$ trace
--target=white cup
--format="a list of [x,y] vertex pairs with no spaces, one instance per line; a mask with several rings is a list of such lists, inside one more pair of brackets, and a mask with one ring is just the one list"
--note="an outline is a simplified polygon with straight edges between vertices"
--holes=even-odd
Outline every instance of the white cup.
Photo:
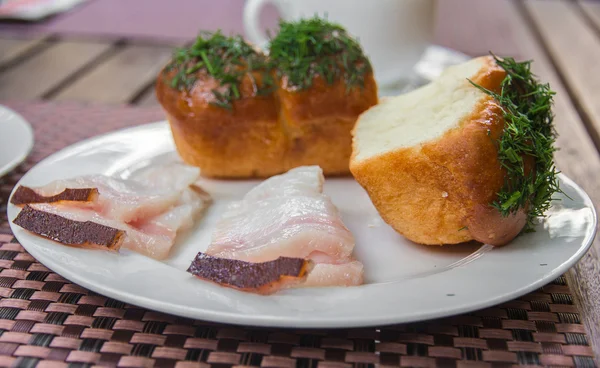
[[432,41],[433,36],[435,0],[247,0],[244,9],[244,26],[248,40],[264,48],[268,42],[267,37],[260,26],[260,13],[268,2],[276,7],[282,19],[289,21],[312,17],[316,15],[340,24],[353,36],[357,38],[371,62],[378,85],[384,87],[399,83],[408,78],[416,64]]

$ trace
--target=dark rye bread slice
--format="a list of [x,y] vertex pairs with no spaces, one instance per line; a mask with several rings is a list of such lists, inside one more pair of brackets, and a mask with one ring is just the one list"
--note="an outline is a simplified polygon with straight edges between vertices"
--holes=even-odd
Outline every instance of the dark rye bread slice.
[[67,188],[58,194],[51,196],[45,196],[41,195],[31,188],[24,186],[19,186],[11,198],[11,203],[15,205],[22,205],[34,203],[51,203],[63,201],[84,202],[92,202],[96,200],[99,194],[97,188],[75,188],[77,189]]
[[65,218],[61,216],[38,210],[26,204],[13,221],[13,223],[33,233],[65,245],[81,247],[97,248],[115,251],[119,249],[126,233],[122,230],[110,227],[89,221],[82,222]]
[[313,265],[311,261],[299,258],[281,257],[275,260],[259,263],[255,263],[231,259],[214,257],[200,252],[192,262],[187,271],[196,277],[222,285],[244,291],[262,294],[269,294],[281,289],[304,281]]

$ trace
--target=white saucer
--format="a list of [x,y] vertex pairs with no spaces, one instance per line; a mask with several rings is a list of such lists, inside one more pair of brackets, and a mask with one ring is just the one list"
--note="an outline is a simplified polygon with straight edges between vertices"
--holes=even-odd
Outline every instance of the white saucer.
[[33,130],[27,121],[17,113],[5,107],[0,105],[0,177],[8,173],[25,160],[33,148],[34,140]]

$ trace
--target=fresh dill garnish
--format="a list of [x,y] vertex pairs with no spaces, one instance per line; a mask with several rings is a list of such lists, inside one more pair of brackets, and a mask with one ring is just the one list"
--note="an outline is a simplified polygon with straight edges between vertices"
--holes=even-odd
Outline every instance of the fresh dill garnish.
[[269,46],[269,55],[276,68],[276,72],[280,78],[286,76],[288,86],[300,90],[304,90],[310,88],[316,76],[320,76],[330,85],[342,77],[345,82],[348,90],[355,86],[363,86],[366,73],[371,72],[371,65],[358,42],[350,36],[342,26],[316,17],[291,22],[280,21],[278,34],[271,40]]
[[[220,83],[221,88],[212,91],[215,98],[214,105],[228,109],[232,108],[233,101],[241,98],[240,85],[244,77],[248,77],[252,81],[254,90],[257,95],[265,95],[271,93],[275,84],[272,76],[270,63],[265,55],[257,51],[240,36],[229,37],[222,34],[220,30],[213,33],[209,32],[200,33],[192,46],[176,50],[170,62],[165,68],[165,72],[172,76],[170,83],[171,87],[180,90],[190,90],[194,85],[200,73],[207,73]],[[253,75],[256,72],[260,73],[261,77],[258,83]]]
[[553,158],[556,133],[553,126],[553,116],[552,109],[554,93],[548,85],[539,83],[530,69],[531,61],[518,62],[509,57],[501,59],[492,54],[498,66],[505,70],[506,76],[502,82],[500,92],[496,93],[471,82],[475,86],[494,98],[502,108],[505,125],[503,132],[497,143],[499,161],[507,173],[504,184],[492,205],[505,217],[521,209],[526,209],[527,221],[524,232],[533,231],[534,219],[543,215],[550,206],[553,194],[560,191],[556,169]]

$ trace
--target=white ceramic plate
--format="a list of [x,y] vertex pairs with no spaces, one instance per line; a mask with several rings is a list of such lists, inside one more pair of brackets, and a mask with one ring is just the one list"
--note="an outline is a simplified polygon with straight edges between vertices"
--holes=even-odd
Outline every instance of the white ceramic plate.
[[[366,282],[365,286],[346,288],[313,288],[289,290],[270,296],[260,296],[222,287],[197,279],[185,272],[196,253],[205,250],[209,243],[213,226],[229,201],[241,197],[259,181],[222,181],[202,179],[201,184],[216,201],[191,233],[182,236],[168,260],[159,262],[134,253],[124,251],[118,255],[100,251],[71,248],[34,236],[11,223],[13,232],[24,247],[41,263],[69,280],[102,294],[132,304],[177,315],[219,322],[251,325],[326,328],[390,324],[434,318],[471,311],[506,301],[531,291],[558,277],[582,257],[594,238],[596,215],[589,197],[568,178],[561,176],[562,189],[572,198],[555,203],[546,221],[538,227],[537,232],[522,236],[508,246],[500,248],[474,245],[436,247],[416,245],[403,238],[382,222],[363,189],[353,179],[326,179],[325,190],[342,212],[343,219],[356,238],[356,255],[366,266]],[[19,184],[35,186],[44,184],[51,180],[85,174],[99,173],[126,177],[136,170],[166,160],[178,160],[167,123],[161,122],[120,131],[78,143],[47,158],[28,172]],[[7,213],[12,221],[19,208],[10,205]]]
[[13,111],[1,105],[0,106],[0,177],[9,172],[22,162],[28,155],[33,147],[34,139],[33,130],[27,121],[22,117]]

